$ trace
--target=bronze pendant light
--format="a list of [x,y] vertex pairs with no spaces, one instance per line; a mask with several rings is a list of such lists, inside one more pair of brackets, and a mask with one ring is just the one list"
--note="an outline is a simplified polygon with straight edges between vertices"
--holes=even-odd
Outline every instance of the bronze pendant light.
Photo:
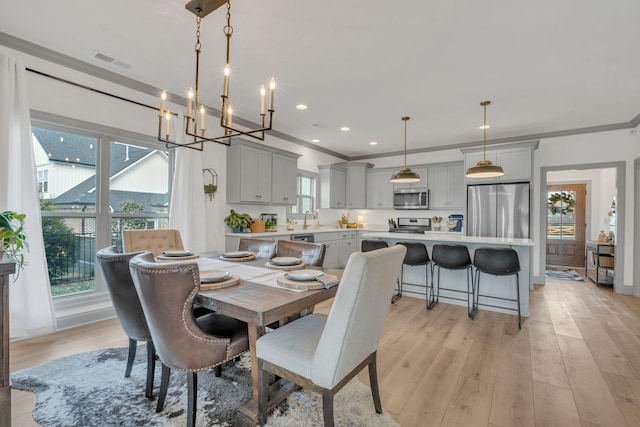
[[503,176],[505,171],[498,165],[494,165],[491,161],[486,159],[486,131],[487,127],[486,120],[486,107],[492,102],[488,101],[484,101],[480,103],[484,110],[484,123],[483,125],[484,137],[483,160],[479,161],[476,166],[469,168],[466,172],[465,176],[469,178],[485,178]]
[[401,118],[404,122],[404,167],[401,168],[400,171],[393,174],[390,181],[394,183],[412,183],[419,182],[421,179],[419,174],[415,172],[411,171],[411,169],[407,167],[406,156],[406,130],[407,122],[411,117],[405,116]]

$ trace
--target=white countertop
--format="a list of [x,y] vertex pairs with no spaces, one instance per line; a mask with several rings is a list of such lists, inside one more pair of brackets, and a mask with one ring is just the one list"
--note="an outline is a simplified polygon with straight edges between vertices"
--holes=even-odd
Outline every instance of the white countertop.
[[449,242],[480,244],[502,245],[519,246],[533,246],[533,241],[529,239],[499,238],[489,237],[479,237],[463,235],[459,233],[447,232],[428,232],[423,234],[403,233],[377,232],[371,232],[362,234],[362,238],[376,238],[383,239],[406,240],[428,241]]
[[357,231],[378,232],[386,231],[386,229],[374,228],[325,228],[327,227],[316,228],[313,224],[306,230],[298,229],[294,230],[278,229],[277,231],[256,233],[225,233],[225,236],[231,236],[253,238],[288,235],[307,234],[313,234],[335,232],[353,232]]

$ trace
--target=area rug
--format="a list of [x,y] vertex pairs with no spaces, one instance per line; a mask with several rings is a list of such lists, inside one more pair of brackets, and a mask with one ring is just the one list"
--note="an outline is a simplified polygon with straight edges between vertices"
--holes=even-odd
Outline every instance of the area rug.
[[574,281],[583,282],[584,280],[576,271],[569,267],[564,267],[546,266],[545,277],[562,280],[569,280]]
[[[108,349],[79,354],[55,360],[11,374],[12,387],[37,393],[37,402],[33,412],[33,418],[44,427],[55,426],[186,426],[185,410],[187,401],[186,374],[172,371],[171,379],[164,410],[157,415],[155,411],[161,369],[157,367],[153,401],[144,397],[146,371],[146,354],[144,346],[140,346],[130,378],[123,378],[127,352],[126,348]],[[205,371],[198,374],[198,401],[197,426],[235,426],[237,408],[251,397],[251,381],[249,357],[245,355],[239,362],[229,363],[223,366],[221,378],[215,378],[213,371]],[[376,415],[369,387],[355,378],[334,397],[334,413],[336,426],[395,426],[399,425],[386,413]],[[322,411],[321,398],[317,393],[301,390],[294,393],[270,415],[267,426],[278,427],[322,426]]]

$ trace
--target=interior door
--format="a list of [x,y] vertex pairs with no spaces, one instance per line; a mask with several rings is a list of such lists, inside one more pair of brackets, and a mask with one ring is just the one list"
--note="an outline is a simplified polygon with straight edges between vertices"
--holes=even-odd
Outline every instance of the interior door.
[[561,184],[559,185],[547,185],[547,227],[546,250],[546,265],[584,267],[585,257],[585,232],[586,226],[585,215],[586,193],[586,184]]

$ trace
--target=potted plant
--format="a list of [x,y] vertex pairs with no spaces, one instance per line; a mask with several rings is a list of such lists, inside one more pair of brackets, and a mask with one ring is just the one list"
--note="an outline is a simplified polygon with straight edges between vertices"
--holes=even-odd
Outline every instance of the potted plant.
[[249,227],[252,221],[251,216],[247,214],[241,214],[236,212],[235,210],[231,209],[229,215],[224,218],[224,222],[232,228],[234,233],[242,232],[243,229]]
[[23,225],[26,215],[17,213],[12,211],[5,211],[0,214],[0,259],[6,254],[10,258],[16,261],[18,267],[22,269],[25,264],[23,251],[28,249],[28,244]]
[[205,185],[204,186],[204,193],[209,196],[210,201],[212,201],[217,190],[217,185],[213,184],[207,184]]

